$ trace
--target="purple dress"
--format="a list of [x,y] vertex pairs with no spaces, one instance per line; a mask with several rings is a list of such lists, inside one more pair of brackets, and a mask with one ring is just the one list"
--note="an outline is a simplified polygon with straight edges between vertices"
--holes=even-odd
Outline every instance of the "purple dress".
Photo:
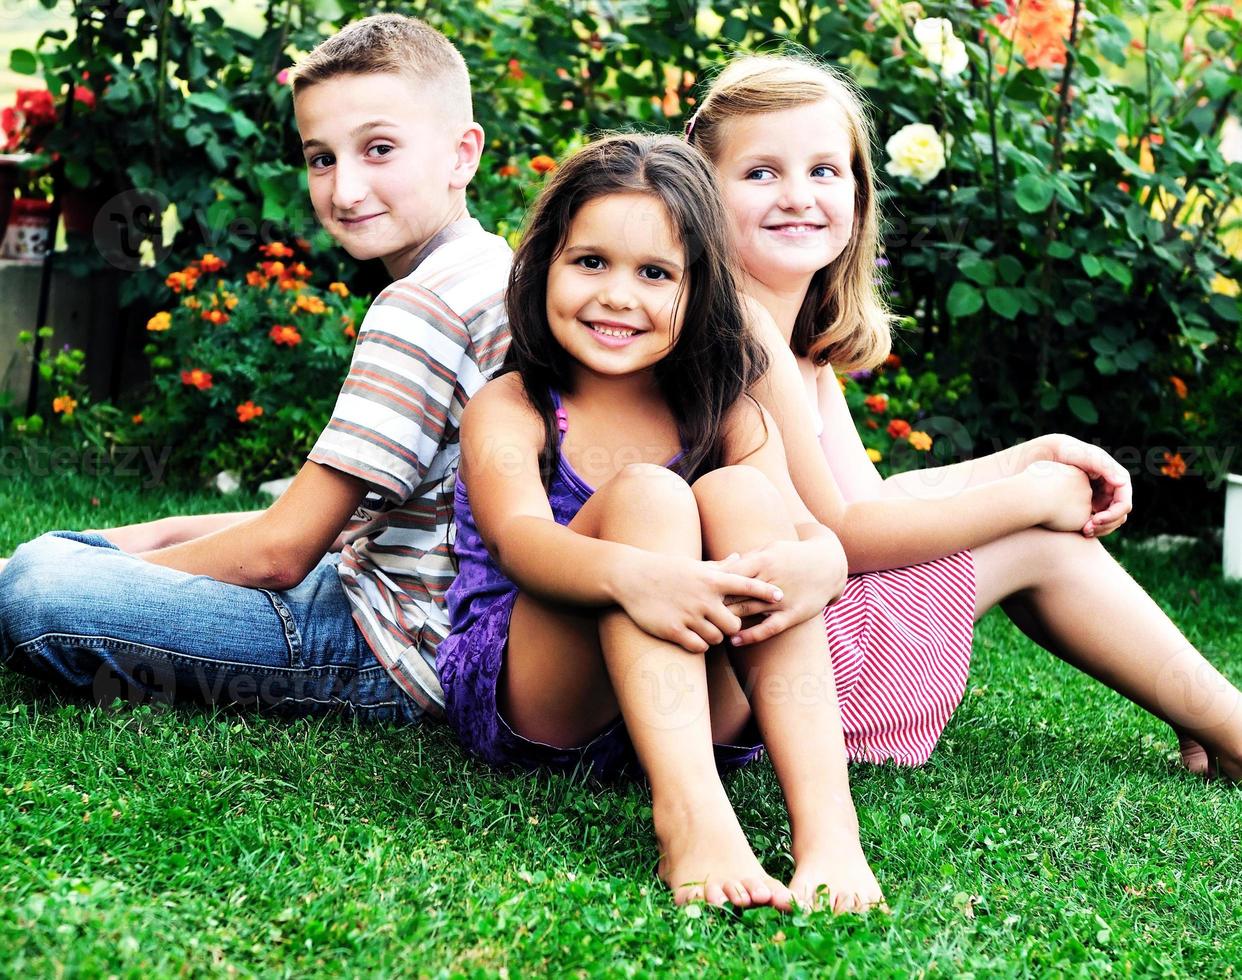
[[[510,619],[519,588],[504,576],[488,553],[473,517],[467,488],[459,476],[455,489],[456,553],[460,571],[446,595],[453,630],[437,649],[437,666],[444,692],[446,718],[467,750],[493,765],[569,771],[580,769],[597,779],[611,779],[624,775],[638,775],[640,769],[622,720],[618,717],[587,743],[574,747],[556,747],[528,739],[513,731],[498,710],[497,687],[507,650]],[[559,451],[547,494],[557,524],[567,525],[595,492],[571,467]],[[722,770],[736,768],[755,759],[763,749],[755,734],[755,745],[715,745],[717,765]],[[552,393],[561,434],[568,430],[568,419],[558,394]]]

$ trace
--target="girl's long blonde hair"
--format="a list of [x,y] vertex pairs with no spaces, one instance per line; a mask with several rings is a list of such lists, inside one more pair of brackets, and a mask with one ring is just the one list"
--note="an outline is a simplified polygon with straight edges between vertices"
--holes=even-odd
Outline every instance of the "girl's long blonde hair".
[[715,163],[719,160],[727,134],[725,124],[736,117],[800,107],[830,99],[844,114],[851,141],[851,167],[855,183],[854,233],[845,249],[832,263],[815,273],[795,322],[790,344],[795,353],[821,365],[830,364],[839,371],[874,367],[886,358],[890,350],[893,317],[879,291],[877,260],[879,253],[879,220],[874,170],[871,157],[872,127],[861,97],[848,77],[810,58],[787,54],[743,56],[732,61],[713,81],[690,123],[686,138]]

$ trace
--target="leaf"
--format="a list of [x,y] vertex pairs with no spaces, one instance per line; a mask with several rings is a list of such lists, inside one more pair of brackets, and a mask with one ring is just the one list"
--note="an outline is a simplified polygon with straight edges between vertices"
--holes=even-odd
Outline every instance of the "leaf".
[[995,271],[992,263],[978,256],[970,256],[959,263],[958,268],[961,273],[980,285],[989,286],[995,282]]
[[70,184],[78,188],[84,188],[91,182],[91,169],[79,159],[65,159],[65,175]]
[[1070,259],[1074,253],[1072,248],[1066,243],[1059,241],[1053,241],[1048,248],[1048,253],[1052,258],[1061,259]]
[[955,317],[965,317],[977,312],[983,307],[983,297],[977,289],[968,283],[959,281],[950,289],[947,299],[947,307],[950,314]]
[[246,116],[240,112],[232,112],[231,117],[237,135],[242,139],[249,139],[258,133],[258,127]]
[[1128,290],[1132,283],[1132,274],[1128,266],[1112,256],[1102,258],[1100,261],[1106,273]]
[[213,112],[226,113],[229,108],[228,103],[220,96],[211,92],[197,92],[189,95],[185,101],[189,104]]
[[1094,278],[1099,276],[1102,270],[1102,265],[1100,260],[1093,255],[1089,254],[1084,254],[1080,260],[1083,269],[1090,277]]
[[1017,283],[1022,277],[1024,270],[1021,262],[1017,259],[1010,255],[1005,255],[1000,258],[997,263],[998,270],[1004,282],[1011,285]]
[[29,75],[34,75],[38,69],[37,57],[29,50],[17,48],[12,51],[10,57],[10,69],[18,74]]
[[1094,363],[1096,368],[1099,373],[1106,376],[1110,376],[1117,373],[1117,367],[1111,357],[1104,355],[1100,355],[1095,358]]
[[1068,408],[1079,420],[1089,425],[1098,422],[1098,412],[1093,403],[1086,397],[1079,395],[1071,395],[1066,400]]
[[1015,198],[1022,209],[1030,213],[1038,213],[1046,210],[1053,197],[1054,189],[1050,180],[1042,175],[1032,173],[1028,173],[1019,180],[1015,189]]
[[1005,287],[992,287],[987,290],[986,295],[988,304],[996,313],[1010,320],[1014,319],[1021,310],[1021,302],[1017,290]]

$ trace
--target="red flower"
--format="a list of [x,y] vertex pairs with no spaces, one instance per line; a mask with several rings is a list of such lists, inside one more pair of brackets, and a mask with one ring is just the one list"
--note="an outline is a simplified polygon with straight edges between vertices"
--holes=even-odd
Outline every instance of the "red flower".
[[513,164],[505,164],[499,168],[497,172],[499,176],[510,178],[518,176],[519,172],[519,168]]
[[1188,389],[1186,384],[1179,376],[1170,376],[1169,380],[1175,392],[1179,398],[1184,400],[1188,394]]
[[510,78],[516,81],[522,81],[525,77],[525,73],[521,67],[518,59],[514,58],[509,60],[507,67]]
[[894,353],[890,353],[886,358],[884,362],[884,366],[890,368],[899,368],[902,362],[900,357]]
[[871,411],[877,414],[882,414],[887,411],[889,399],[887,395],[882,393],[878,393],[867,396],[864,400],[864,405]]
[[541,154],[534,157],[530,162],[531,169],[540,174],[544,174],[552,171],[557,168],[557,164],[553,158],[545,154]]
[[1163,455],[1165,465],[1161,467],[1160,473],[1168,477],[1174,479],[1180,479],[1187,473],[1187,465],[1180,453],[1172,454],[1166,451]]
[[188,386],[192,386],[199,390],[207,390],[213,386],[212,377],[211,373],[198,369],[191,370],[182,370],[181,375],[182,383]]
[[199,261],[199,266],[203,272],[216,272],[224,268],[225,262],[218,257],[211,253],[206,253]]
[[302,341],[302,337],[296,327],[289,325],[276,325],[271,328],[269,335],[276,345],[295,346]]
[[294,250],[288,246],[280,242],[273,242],[268,244],[260,245],[259,249],[261,253],[271,258],[277,259],[282,258],[290,258],[294,256]]
[[912,429],[909,423],[901,419],[892,419],[887,427],[887,432],[893,439],[902,439],[906,437],[911,433]]
[[264,409],[260,406],[255,405],[253,401],[249,400],[235,407],[240,423],[246,423],[264,414]]

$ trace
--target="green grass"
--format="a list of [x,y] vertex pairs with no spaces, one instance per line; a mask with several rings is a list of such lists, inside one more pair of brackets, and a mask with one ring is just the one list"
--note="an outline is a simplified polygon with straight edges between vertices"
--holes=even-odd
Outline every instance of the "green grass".
[[[638,787],[600,789],[562,778],[501,776],[465,758],[444,729],[369,729],[341,723],[292,723],[193,709],[104,709],[60,702],[20,677],[0,673],[0,971],[27,976],[497,974],[792,974],[889,976],[1230,975],[1242,961],[1242,792],[1179,772],[1172,736],[1160,723],[1031,645],[995,614],[979,626],[969,689],[929,766],[916,770],[858,765],[851,770],[864,840],[894,913],[863,918],[676,910],[655,878],[647,793]],[[218,510],[229,504],[211,495],[168,499],[74,476],[0,493],[0,554],[42,529],[129,521],[176,509]],[[1222,585],[1211,553],[1193,548],[1163,559],[1123,548],[1120,556],[1228,675],[1242,679],[1242,645],[1233,626],[1242,589]],[[776,872],[789,872],[787,828],[775,778],[766,762],[732,778],[729,789],[761,858]]]

